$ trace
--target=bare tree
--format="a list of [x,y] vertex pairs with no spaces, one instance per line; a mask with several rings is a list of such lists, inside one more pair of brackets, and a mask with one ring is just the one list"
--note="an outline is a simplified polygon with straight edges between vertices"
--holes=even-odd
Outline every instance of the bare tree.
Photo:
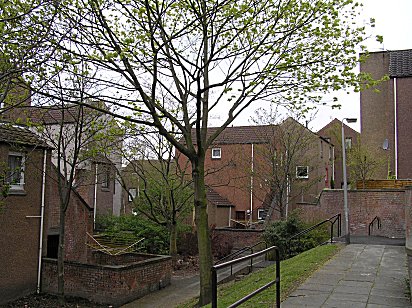
[[366,147],[362,143],[361,137],[352,146],[351,148],[347,150],[347,165],[350,171],[350,176],[351,182],[355,183],[360,180],[364,189],[365,187],[365,181],[373,178],[376,173],[385,163],[385,159],[380,158],[375,155]]
[[[293,118],[301,119],[304,118],[302,114],[294,115],[286,118],[278,113],[277,109],[269,111],[262,109],[256,111],[256,115],[252,120],[255,124],[266,125],[261,131],[265,135],[261,137],[267,142],[256,149],[259,163],[255,167],[254,173],[262,188],[265,193],[265,199],[263,200],[263,207],[266,213],[265,226],[273,219],[274,212],[278,212],[281,219],[286,218],[288,213],[288,206],[317,184],[319,180],[319,176],[316,170],[320,167],[319,156],[319,137]],[[300,166],[303,172],[309,173],[301,177],[297,176],[297,170]]]
[[[122,173],[122,182],[127,191],[128,199],[133,205],[133,210],[159,225],[166,226],[169,232],[169,254],[176,257],[177,251],[177,225],[183,221],[192,211],[193,186],[185,173],[186,168],[182,169],[179,163],[179,153],[176,154],[174,146],[163,137],[156,132],[149,133],[146,128],[136,139],[136,135],[126,146],[126,155],[123,157],[128,164]],[[134,135],[136,132],[130,132]],[[131,138],[129,134],[126,137]]]
[[[44,94],[51,90],[43,82],[68,69],[65,63],[87,62],[91,65],[87,73],[93,75],[97,88],[82,95],[103,100],[117,107],[117,111],[100,110],[128,121],[153,127],[191,161],[194,186],[194,202],[200,262],[200,305],[208,303],[211,298],[211,274],[212,258],[206,206],[205,174],[204,165],[206,151],[216,137],[254,102],[293,103],[299,105],[309,100],[320,101],[320,93],[352,86],[358,89],[358,79],[352,69],[356,66],[357,53],[354,48],[365,38],[365,26],[356,27],[352,22],[358,13],[358,2],[328,0],[324,1],[298,0],[244,1],[227,0],[223,1],[190,0],[138,1],[128,2],[114,0],[68,1],[60,4],[58,20],[53,29],[59,36],[51,42],[56,49],[55,60],[43,66],[39,75],[30,75],[33,89]],[[214,113],[222,115],[220,128],[211,134],[207,134],[210,116]],[[168,132],[169,125],[175,125],[180,132],[179,139]],[[74,103],[88,104],[74,95],[68,100]],[[173,102],[174,106],[165,108],[162,102],[165,98]],[[178,117],[172,111],[180,110]]]

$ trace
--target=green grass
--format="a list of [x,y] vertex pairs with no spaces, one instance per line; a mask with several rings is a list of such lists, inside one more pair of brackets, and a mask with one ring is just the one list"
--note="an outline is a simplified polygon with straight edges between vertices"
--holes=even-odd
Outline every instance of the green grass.
[[[340,250],[342,245],[326,245],[320,246],[300,254],[287,260],[281,261],[281,300],[283,300],[315,271]],[[242,280],[228,283],[219,287],[218,292],[218,307],[226,307],[262,286],[275,279],[275,266],[271,266],[247,276]],[[276,287],[274,286],[260,293],[242,305],[242,307],[274,307],[276,299],[275,296]],[[191,301],[179,306],[182,308],[193,307],[197,304],[197,299],[192,299]]]

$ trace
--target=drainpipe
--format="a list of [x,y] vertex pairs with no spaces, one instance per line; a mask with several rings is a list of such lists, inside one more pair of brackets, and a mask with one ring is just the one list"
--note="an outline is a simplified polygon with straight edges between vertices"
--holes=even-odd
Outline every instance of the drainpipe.
[[398,143],[397,124],[397,78],[394,78],[393,80],[394,94],[394,136],[395,142],[394,140],[395,167],[394,165],[395,173],[395,179],[398,179]]
[[251,171],[250,186],[251,184],[250,193],[250,225],[252,225],[253,207],[253,181],[254,163],[254,145],[252,142],[251,147]]
[[94,230],[95,228],[96,217],[97,205],[97,195],[98,177],[98,164],[96,161],[95,170],[95,175],[94,192],[94,199],[93,206],[94,210],[93,215],[93,219],[94,225],[93,223]]
[[229,217],[228,226],[231,227],[231,210],[232,210],[230,206],[229,209]]
[[40,225],[39,238],[39,248],[38,267],[37,288],[37,293],[40,293],[41,277],[42,258],[43,244],[43,231],[44,219],[45,197],[45,191],[46,173],[47,151],[47,149],[44,149],[43,166],[42,182],[41,203]]

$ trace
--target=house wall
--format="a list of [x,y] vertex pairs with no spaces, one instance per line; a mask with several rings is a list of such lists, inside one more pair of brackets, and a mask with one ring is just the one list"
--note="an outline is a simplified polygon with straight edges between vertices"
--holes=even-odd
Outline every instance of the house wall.
[[[0,203],[0,265],[0,304],[36,291],[39,247],[41,203],[42,179],[43,153],[43,149],[26,149],[25,178],[24,192],[20,194],[16,194],[12,192],[4,199]],[[10,148],[8,145],[0,144],[0,162],[7,163],[7,159]],[[47,249],[46,239],[43,242],[43,256]],[[2,163],[0,167],[2,174],[6,166]],[[49,155],[47,165],[50,166],[50,157]],[[48,206],[48,201],[46,198],[46,211]],[[46,215],[45,226],[47,226],[47,217]],[[46,177],[46,182],[51,182]]]
[[[330,142],[334,145],[334,155],[335,159],[334,170],[334,188],[339,189],[343,187],[343,173],[342,169],[343,165],[342,162],[341,127],[341,122],[335,118],[334,120],[320,130],[319,129],[318,134],[324,138],[330,138]],[[352,138],[352,146],[356,146],[359,137],[360,139],[360,134],[346,125],[344,125],[344,129],[345,139],[348,137]],[[350,174],[350,167],[347,167],[347,174]],[[329,177],[331,177],[333,173],[329,172]]]
[[[74,192],[72,192],[69,204],[66,213],[65,236],[65,256],[66,260],[71,260],[81,262],[87,262],[89,252],[85,244],[88,240],[87,233],[93,234],[93,209],[87,205],[81,197]],[[53,173],[52,176],[53,180],[50,181],[48,198],[50,206],[49,205],[48,216],[49,216],[47,232],[48,235],[59,234],[59,229],[60,221],[59,217],[60,209],[60,202],[57,181],[57,168],[52,168]]]
[[411,136],[412,128],[412,120],[411,116],[412,104],[412,78],[396,78],[397,88],[397,118],[398,150],[398,179],[412,179],[412,140]]
[[[348,191],[348,200],[350,231],[352,235],[368,235],[368,231],[369,223],[377,216],[381,219],[381,230],[373,229],[373,235],[379,235],[389,237],[403,238],[405,234],[405,190],[397,190],[384,189],[380,190],[352,190]],[[345,226],[343,196],[343,190],[324,190],[321,195],[319,201],[316,205],[306,204],[300,204],[295,208],[299,209],[304,220],[310,222],[318,222],[322,220],[327,219],[338,213],[342,213],[342,230],[345,230]]]
[[[393,175],[394,167],[394,108],[393,79],[382,82],[377,86],[360,92],[361,129],[362,137],[366,146],[375,156],[380,157],[389,162],[392,173]],[[378,52],[370,54],[368,59],[360,64],[360,71],[370,73],[374,79],[379,79],[389,74],[389,52]],[[388,170],[387,164],[385,164],[377,170],[375,178],[387,178]],[[389,149],[385,151],[382,147],[385,139],[389,140]]]

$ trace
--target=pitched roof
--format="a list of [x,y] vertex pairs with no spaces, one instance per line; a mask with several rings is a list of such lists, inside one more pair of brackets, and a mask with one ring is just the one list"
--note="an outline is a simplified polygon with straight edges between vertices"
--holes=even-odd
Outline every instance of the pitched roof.
[[230,201],[223,197],[210,187],[205,187],[207,188],[206,193],[206,197],[209,202],[218,207],[234,207],[234,206]]
[[45,141],[41,139],[35,134],[28,129],[14,125],[4,123],[0,123],[0,142],[4,142],[14,144],[26,145],[35,146],[46,148],[51,148]]
[[412,49],[407,49],[409,50],[404,50],[390,51],[389,54],[389,73],[391,77],[405,77],[412,76]]
[[[268,143],[268,136],[273,136],[273,132],[276,128],[276,125],[264,125],[262,126],[240,126],[228,127],[223,130],[220,134],[213,142],[213,144],[247,144]],[[207,133],[208,138],[219,128],[215,127],[209,127]],[[192,139],[194,144],[196,144],[196,138],[195,129],[192,129]]]

